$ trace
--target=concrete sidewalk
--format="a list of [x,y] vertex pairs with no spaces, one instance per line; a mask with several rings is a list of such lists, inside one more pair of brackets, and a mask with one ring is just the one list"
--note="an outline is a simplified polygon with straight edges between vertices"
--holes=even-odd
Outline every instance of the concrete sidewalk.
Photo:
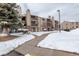
[[[39,55],[40,54],[41,55],[42,54],[42,55],[45,55],[46,53],[48,53],[48,52],[50,53],[49,51],[51,50],[47,51],[47,49],[44,48],[45,49],[37,47],[37,45],[41,40],[43,40],[48,34],[45,34],[41,36],[36,36],[36,38],[26,43],[25,43],[19,47],[14,50],[24,55],[28,54],[28,53],[32,55]],[[42,52],[42,53],[39,53],[39,52]],[[45,51],[43,52],[43,51]],[[44,53],[45,52],[45,53]]]

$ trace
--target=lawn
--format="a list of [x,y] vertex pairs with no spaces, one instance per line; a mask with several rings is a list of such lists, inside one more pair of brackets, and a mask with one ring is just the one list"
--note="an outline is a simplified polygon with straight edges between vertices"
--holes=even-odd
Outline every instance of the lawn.
[[17,38],[17,36],[9,35],[11,36],[0,36],[0,42],[11,40]]

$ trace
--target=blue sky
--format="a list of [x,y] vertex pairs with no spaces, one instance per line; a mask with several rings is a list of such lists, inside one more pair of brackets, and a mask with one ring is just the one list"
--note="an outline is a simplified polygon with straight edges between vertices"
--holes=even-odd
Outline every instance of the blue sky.
[[30,9],[32,14],[37,15],[42,17],[46,17],[47,18],[49,16],[54,16],[55,19],[58,20],[58,15],[57,10],[59,9],[61,12],[61,20],[64,21],[79,21],[79,4],[77,3],[21,3],[20,5],[22,9],[22,12],[25,13],[27,9]]

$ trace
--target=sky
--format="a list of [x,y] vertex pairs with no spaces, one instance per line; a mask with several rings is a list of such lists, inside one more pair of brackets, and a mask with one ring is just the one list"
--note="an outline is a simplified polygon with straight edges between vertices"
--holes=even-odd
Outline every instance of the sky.
[[31,14],[41,16],[39,17],[43,17],[47,18],[49,16],[54,16],[54,19],[57,20],[58,20],[58,14],[57,10],[60,10],[60,17],[61,21],[78,21],[79,23],[79,4],[77,3],[21,3],[20,5],[21,7],[23,15],[25,12],[26,14],[26,10],[29,9],[30,9],[31,13]]

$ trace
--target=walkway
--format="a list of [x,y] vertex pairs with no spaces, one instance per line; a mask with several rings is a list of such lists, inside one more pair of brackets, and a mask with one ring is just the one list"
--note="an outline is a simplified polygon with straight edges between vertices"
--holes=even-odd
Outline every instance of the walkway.
[[49,34],[45,34],[41,36],[36,36],[36,38],[25,43],[17,48],[13,51],[10,53],[6,55],[10,56],[8,55],[12,56],[10,55],[15,56],[13,55],[17,56],[29,54],[33,56],[75,56],[79,55],[79,54],[69,52],[56,50],[52,49],[45,48],[37,47],[37,44],[47,36]]

